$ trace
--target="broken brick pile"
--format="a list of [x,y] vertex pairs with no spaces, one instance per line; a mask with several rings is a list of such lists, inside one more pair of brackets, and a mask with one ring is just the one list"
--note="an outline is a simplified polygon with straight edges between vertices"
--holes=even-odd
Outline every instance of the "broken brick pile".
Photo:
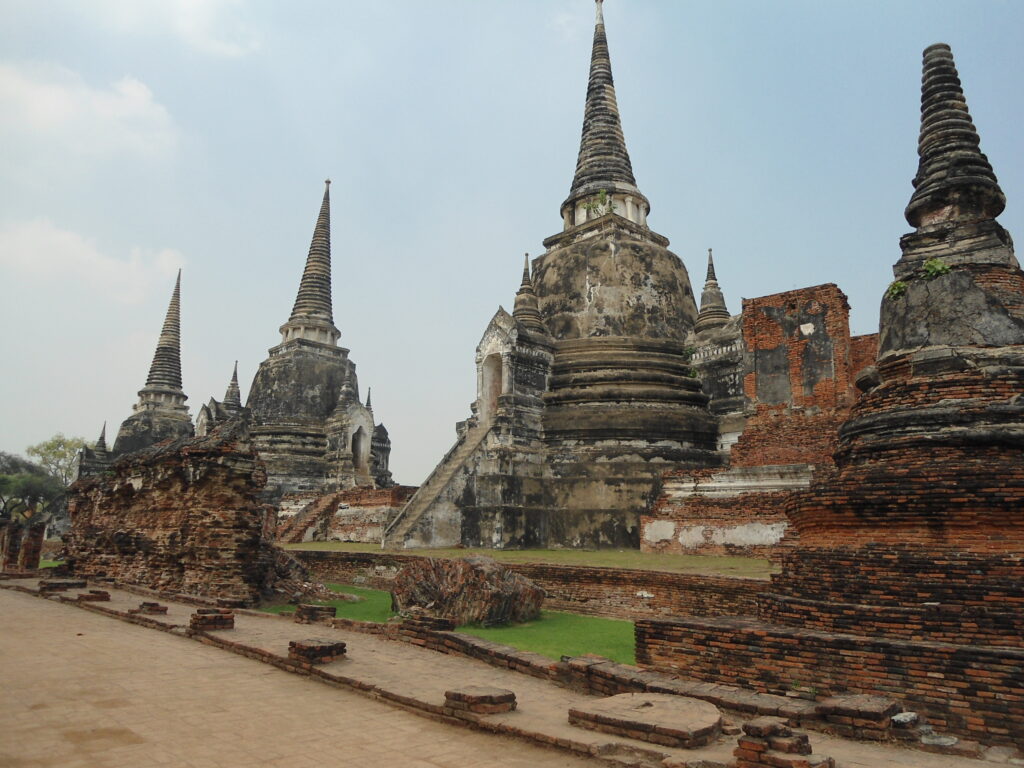
[[794,731],[782,721],[774,718],[761,717],[742,725],[743,734],[738,738],[738,745],[733,754],[736,759],[735,768],[835,768],[835,761],[830,757],[812,754],[812,750],[807,733]]
[[545,595],[544,590],[525,577],[489,558],[474,556],[455,559],[417,558],[406,565],[397,575],[391,591],[394,610],[400,613],[412,611],[454,621],[456,625],[473,624],[492,626],[538,619]]
[[200,608],[190,616],[189,629],[197,631],[207,631],[229,629],[234,629],[234,613],[232,609],[210,608]]
[[445,705],[447,709],[478,714],[497,714],[515,710],[517,705],[515,692],[509,690],[487,686],[475,686],[471,685],[445,691]]
[[346,650],[346,643],[314,639],[289,641],[288,658],[294,661],[312,664],[327,664],[344,657]]

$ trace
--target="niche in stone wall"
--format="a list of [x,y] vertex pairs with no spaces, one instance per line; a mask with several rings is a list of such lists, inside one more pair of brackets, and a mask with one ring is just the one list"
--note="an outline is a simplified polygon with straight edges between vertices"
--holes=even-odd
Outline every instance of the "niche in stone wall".
[[361,426],[352,434],[351,443],[351,450],[354,464],[356,470],[366,470],[368,466],[370,447],[370,440],[364,428]]
[[495,353],[486,357],[482,365],[482,373],[480,399],[480,413],[482,421],[487,422],[491,420],[497,408],[498,398],[502,392],[503,380],[503,367],[501,354]]

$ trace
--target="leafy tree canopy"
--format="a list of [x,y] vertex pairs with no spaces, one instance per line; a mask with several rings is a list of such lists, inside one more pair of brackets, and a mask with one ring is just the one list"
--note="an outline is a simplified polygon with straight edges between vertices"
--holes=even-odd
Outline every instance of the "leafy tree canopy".
[[65,487],[69,485],[73,478],[75,462],[77,454],[86,444],[84,439],[79,437],[66,437],[62,433],[58,433],[49,439],[25,449],[29,456],[36,458],[47,474],[55,478]]

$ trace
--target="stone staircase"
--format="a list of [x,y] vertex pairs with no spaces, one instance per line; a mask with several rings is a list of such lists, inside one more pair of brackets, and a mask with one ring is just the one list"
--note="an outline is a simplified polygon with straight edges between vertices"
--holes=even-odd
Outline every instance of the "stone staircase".
[[455,474],[480,445],[490,430],[490,424],[473,426],[459,439],[384,532],[382,545],[386,547],[403,547],[409,532],[445,489]]

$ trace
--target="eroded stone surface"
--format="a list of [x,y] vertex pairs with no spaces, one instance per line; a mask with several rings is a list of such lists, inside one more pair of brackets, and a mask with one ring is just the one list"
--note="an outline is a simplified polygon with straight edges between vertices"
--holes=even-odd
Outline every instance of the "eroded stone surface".
[[413,610],[453,621],[457,624],[479,623],[487,626],[526,621],[539,617],[545,592],[528,579],[484,556],[456,559],[421,558],[409,563],[398,574],[392,589],[393,607],[400,612]]
[[722,720],[720,710],[707,702],[682,696],[645,693],[624,693],[572,708],[569,712],[569,723],[582,727],[627,736],[668,746],[691,748],[706,745],[719,734]]

